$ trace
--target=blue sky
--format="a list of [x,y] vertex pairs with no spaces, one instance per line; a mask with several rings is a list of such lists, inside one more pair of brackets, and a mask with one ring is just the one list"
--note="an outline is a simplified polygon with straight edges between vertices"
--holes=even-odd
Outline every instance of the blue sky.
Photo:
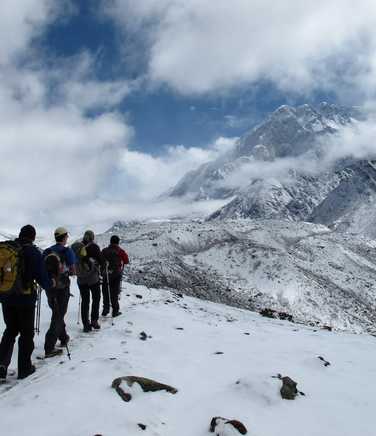
[[156,215],[162,216],[186,213],[188,205],[160,203],[160,195],[176,184],[185,173],[219,156],[231,147],[239,136],[281,104],[315,103],[324,100],[346,104],[359,104],[374,110],[376,82],[376,5],[374,0],[364,0],[357,5],[351,0],[319,0],[309,3],[292,0],[277,3],[273,0],[216,0],[214,9],[212,0],[11,0],[1,0],[0,5],[0,146],[2,201],[0,212],[0,230],[30,222],[49,228],[59,225],[107,225],[114,220]]
[[[166,146],[182,144],[189,147],[205,147],[220,136],[239,136],[265,117],[270,112],[282,104],[299,104],[307,102],[314,103],[327,99],[333,102],[337,100],[334,93],[313,91],[308,97],[281,91],[271,82],[260,80],[255,83],[221,89],[205,95],[182,95],[166,84],[151,88],[142,85],[120,102],[118,108],[125,116],[134,129],[134,135],[129,145],[132,149],[145,151],[154,155],[163,153]],[[43,47],[47,56],[60,59],[76,56],[84,51],[89,52],[95,59],[93,74],[99,80],[114,80],[119,79],[134,80],[142,78],[146,73],[146,58],[142,55],[144,46],[142,38],[136,39],[133,34],[128,34],[126,24],[120,32],[113,19],[100,13],[101,0],[83,2],[78,0],[71,2],[75,9],[65,17],[60,17],[49,25],[41,37],[36,40],[35,44]]]

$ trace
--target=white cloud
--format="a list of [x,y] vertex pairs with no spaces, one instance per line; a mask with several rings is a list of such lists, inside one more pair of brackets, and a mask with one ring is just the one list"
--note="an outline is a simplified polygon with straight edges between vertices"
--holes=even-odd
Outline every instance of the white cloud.
[[[20,0],[15,7],[14,2],[3,0],[0,4],[0,158],[1,165],[0,180],[2,205],[0,209],[0,227],[12,229],[29,222],[55,227],[59,224],[78,222],[82,219],[76,212],[93,202],[106,190],[106,186],[132,134],[132,130],[112,108],[121,101],[129,90],[125,82],[97,82],[92,76],[93,59],[85,53],[71,60],[52,64],[42,57],[35,47],[31,49],[33,39],[40,34],[50,21],[56,18],[57,8],[63,4],[45,0]],[[103,110],[94,117],[88,117],[85,111],[99,107]]]
[[374,24],[376,13],[376,3],[372,0],[357,2],[350,0],[318,0],[314,2],[303,2],[299,0],[292,0],[277,2],[273,0],[216,0],[214,6],[212,0],[154,0],[146,2],[136,2],[132,0],[112,0],[106,10],[121,26],[125,26],[128,31],[133,29],[137,36],[144,35],[149,43],[148,61],[149,77],[154,83],[167,83],[183,94],[204,93],[263,80],[271,80],[283,89],[305,93],[317,88],[338,91],[339,81],[343,86],[341,90],[367,97],[374,92],[376,81],[376,32]]
[[122,155],[120,166],[120,177],[122,181],[119,185],[123,187],[123,193],[126,192],[127,197],[135,199],[149,201],[165,192],[174,185],[189,171],[197,168],[202,164],[214,159],[227,152],[234,146],[237,138],[226,138],[220,137],[205,149],[196,147],[170,146],[162,156],[154,157],[148,154],[130,150],[125,150]]

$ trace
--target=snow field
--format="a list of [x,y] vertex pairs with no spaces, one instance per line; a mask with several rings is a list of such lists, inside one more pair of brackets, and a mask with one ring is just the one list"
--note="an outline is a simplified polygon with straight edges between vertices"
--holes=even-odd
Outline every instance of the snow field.
[[[102,320],[102,330],[84,335],[77,323],[78,297],[71,299],[67,325],[72,338],[70,362],[66,356],[37,362],[37,373],[5,392],[0,391],[0,420],[6,436],[74,436],[93,435],[113,436],[141,434],[159,436],[203,436],[207,434],[211,417],[216,416],[237,419],[245,424],[251,436],[275,436],[288,434],[292,436],[333,436],[374,435],[374,414],[375,338],[371,336],[331,333],[276,320],[265,319],[254,313],[187,297],[179,298],[169,292],[125,284],[122,299],[123,316],[115,319],[112,327],[110,318]],[[165,392],[144,393],[134,388],[132,401],[125,404],[110,386],[113,378],[134,375],[148,377],[178,388],[176,396]],[[289,376],[298,382],[298,389],[307,394],[292,401],[282,400],[279,393],[281,381],[271,377],[278,373]],[[49,310],[43,305],[41,335],[36,338],[36,354],[42,353],[44,334],[48,325]],[[152,337],[144,341],[138,339],[142,330]],[[332,364],[326,368],[317,356],[322,356]],[[138,422],[147,425],[145,432],[138,427]]]

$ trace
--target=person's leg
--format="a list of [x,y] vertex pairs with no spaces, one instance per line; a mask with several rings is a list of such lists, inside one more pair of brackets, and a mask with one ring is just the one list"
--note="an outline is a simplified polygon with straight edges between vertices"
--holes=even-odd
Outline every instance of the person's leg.
[[24,378],[26,377],[35,371],[31,361],[31,356],[34,349],[34,332],[35,310],[35,305],[26,305],[24,306],[20,306],[18,311],[20,331],[20,336],[18,342],[19,349],[18,352],[18,378]]
[[99,314],[100,301],[101,293],[100,284],[99,282],[89,287],[91,291],[92,297],[91,320],[91,324],[93,325],[93,323],[98,322]]
[[103,305],[102,316],[107,316],[110,310],[110,303],[109,288],[106,277],[104,277],[102,285],[102,289]]
[[83,326],[84,328],[89,326],[90,322],[89,321],[89,315],[90,295],[90,290],[88,286],[86,285],[79,285],[79,289],[81,294],[81,315]]
[[60,328],[59,332],[58,337],[62,343],[64,343],[68,342],[69,338],[69,337],[66,331],[65,316],[67,312],[68,308],[69,301],[70,295],[70,290],[68,286],[66,289],[62,290],[63,291],[58,294],[58,309],[60,317]]
[[6,376],[7,369],[11,361],[15,340],[19,332],[18,320],[17,311],[17,307],[8,305],[3,302],[2,307],[4,322],[6,326],[0,345],[0,365],[2,368],[2,375]]
[[122,279],[121,275],[117,275],[110,278],[110,291],[112,310],[112,315],[114,316],[118,315],[120,310],[119,305],[119,298],[121,283],[121,279]]
[[61,319],[58,306],[57,299],[57,292],[52,294],[48,295],[48,304],[52,311],[50,326],[46,334],[45,339],[45,346],[44,344],[45,353],[48,354],[54,349],[60,332]]

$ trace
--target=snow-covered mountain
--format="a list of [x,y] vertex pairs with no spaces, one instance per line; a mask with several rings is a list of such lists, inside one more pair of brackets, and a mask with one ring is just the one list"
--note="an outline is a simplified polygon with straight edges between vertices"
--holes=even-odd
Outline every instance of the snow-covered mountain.
[[[357,108],[345,108],[323,102],[317,108],[307,105],[297,107],[283,106],[277,109],[261,124],[240,138],[234,149],[218,159],[188,173],[169,193],[173,196],[190,196],[193,200],[201,199],[228,198],[228,203],[212,214],[208,220],[218,220],[238,218],[285,219],[296,221],[311,221],[330,225],[342,221],[356,223],[351,227],[353,231],[361,219],[359,215],[366,216],[359,210],[367,209],[376,191],[376,183],[373,183],[375,169],[366,161],[342,160],[335,162],[331,166],[322,168],[321,159],[326,153],[325,141],[342,128],[362,118],[362,113]],[[370,235],[374,235],[368,231],[373,228],[373,223],[366,222],[360,227]],[[343,196],[347,198],[347,207],[342,204]],[[313,170],[306,167],[312,166]]]
[[123,244],[131,255],[131,264],[127,271],[127,281],[158,288],[169,288],[188,295],[252,310],[270,308],[291,314],[297,322],[316,324],[354,331],[376,332],[376,243],[366,238],[340,233],[337,229],[311,223],[270,220],[244,220],[205,222],[175,222],[134,223],[122,226],[121,223],[98,238],[102,245],[107,244],[111,235],[115,233],[121,236]]
[[[66,355],[42,361],[34,360],[37,367],[36,373],[24,380],[18,381],[10,375],[7,384],[0,386],[1,434],[5,436],[119,436],[123,435],[184,436],[241,436],[231,425],[217,426],[215,433],[209,431],[212,418],[217,416],[242,421],[249,436],[318,436],[374,436],[374,364],[376,356],[375,338],[371,336],[329,332],[278,320],[269,320],[251,312],[181,296],[167,290],[156,290],[124,283],[121,302],[123,314],[112,324],[110,318],[100,320],[102,327],[100,331],[83,334],[81,326],[76,324],[78,302],[76,286],[71,291],[77,296],[71,299],[66,319],[68,331],[72,339],[70,345],[72,361]],[[165,392],[143,392],[137,383],[127,389],[133,398],[125,403],[111,386],[114,379],[126,376],[147,377],[178,389],[176,394]],[[293,400],[283,400],[280,393],[282,383],[277,374],[290,377],[298,383],[297,389],[304,393]],[[50,310],[43,296],[41,334],[35,337],[36,354],[43,353],[44,333],[48,327]],[[17,368],[15,354],[10,370]],[[0,331],[3,326],[0,317]]]
[[[296,108],[284,105],[271,114],[265,121],[241,137],[236,144],[234,149],[214,161],[204,164],[197,169],[186,174],[181,180],[170,192],[171,196],[180,196],[189,195],[194,199],[217,198],[225,198],[233,194],[236,190],[222,187],[220,182],[230,175],[234,173],[245,164],[256,161],[271,161],[277,158],[296,156],[309,152],[314,156],[315,152],[320,153],[320,148],[317,143],[318,138],[336,131],[361,116],[355,108],[344,108],[323,103],[316,109],[308,105],[304,105]],[[248,180],[252,180],[251,173]]]

